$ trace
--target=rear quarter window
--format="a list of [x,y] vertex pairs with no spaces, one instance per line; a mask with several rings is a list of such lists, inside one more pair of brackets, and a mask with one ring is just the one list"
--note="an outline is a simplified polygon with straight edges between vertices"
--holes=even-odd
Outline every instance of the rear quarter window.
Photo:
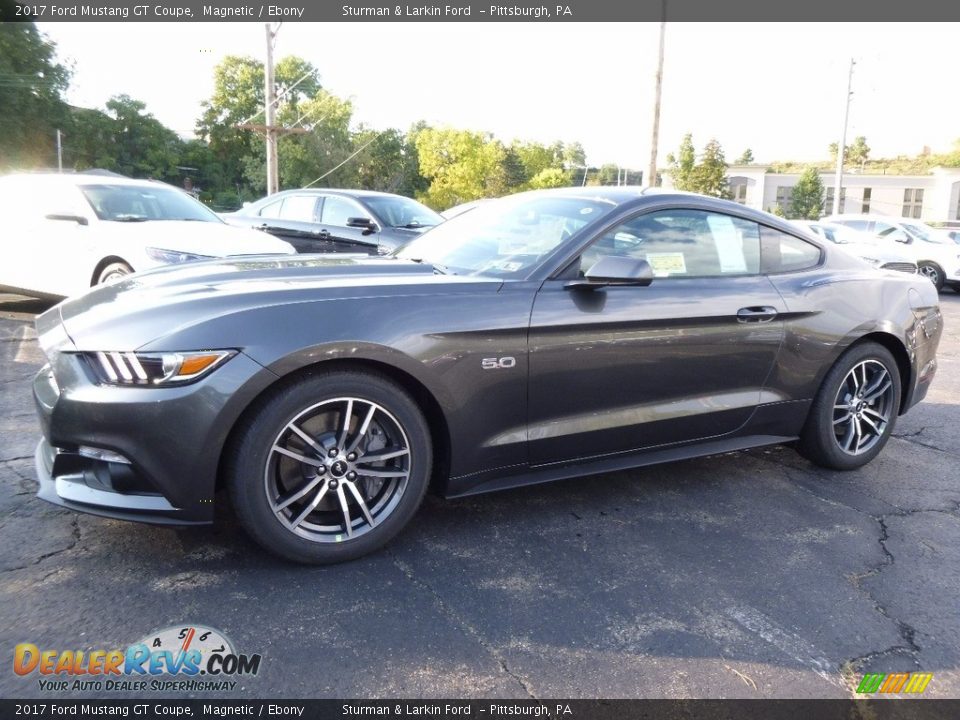
[[819,247],[795,236],[764,226],[761,230],[761,255],[762,273],[767,274],[782,273],[803,270],[817,266],[821,260],[822,252]]

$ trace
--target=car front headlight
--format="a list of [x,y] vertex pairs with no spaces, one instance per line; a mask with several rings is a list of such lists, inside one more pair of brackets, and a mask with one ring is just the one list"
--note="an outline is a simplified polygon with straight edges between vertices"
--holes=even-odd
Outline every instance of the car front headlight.
[[194,261],[213,259],[213,256],[208,256],[159,248],[147,247],[145,250],[146,254],[153,260],[166,264],[176,264]]
[[186,384],[204,377],[236,354],[235,350],[213,350],[190,352],[125,352],[105,351],[80,353],[95,376],[100,385],[161,387]]

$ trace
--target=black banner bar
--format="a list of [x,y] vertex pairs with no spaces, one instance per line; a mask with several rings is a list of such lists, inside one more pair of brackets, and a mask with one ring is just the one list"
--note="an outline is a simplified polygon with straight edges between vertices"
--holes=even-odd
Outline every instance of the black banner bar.
[[549,718],[557,720],[744,720],[755,718],[766,720],[851,720],[859,718],[878,720],[952,720],[960,715],[960,700],[899,699],[844,700],[494,700],[196,700],[58,700],[44,699],[17,701],[0,699],[0,718],[66,718],[88,720],[116,717],[152,719],[189,718],[295,718],[299,720],[321,720],[371,718],[394,720],[436,718],[445,720],[476,719],[515,720],[522,718]]
[[[40,0],[30,3],[19,0],[0,0],[0,21],[73,22],[267,22],[279,21],[342,22],[621,22],[660,21],[664,12],[662,0],[469,0],[403,2],[399,3],[362,0],[274,0],[268,2],[237,0],[82,0]],[[960,3],[941,0],[913,0],[908,3],[895,0],[728,0],[666,0],[666,19],[673,22],[694,21],[805,21],[858,22],[893,21],[960,21]]]

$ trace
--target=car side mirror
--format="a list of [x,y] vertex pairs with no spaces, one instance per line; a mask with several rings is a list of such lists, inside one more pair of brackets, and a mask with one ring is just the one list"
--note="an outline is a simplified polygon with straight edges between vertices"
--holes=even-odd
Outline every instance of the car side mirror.
[[612,286],[649,286],[654,278],[653,270],[647,260],[621,256],[605,256],[592,266],[585,274],[584,278],[566,283],[565,288],[598,288]]
[[53,213],[45,215],[45,218],[49,220],[74,222],[79,225],[86,226],[90,223],[86,217],[80,215],[65,213]]
[[351,217],[347,219],[347,227],[363,229],[365,235],[375,232],[377,228],[376,224],[372,219],[364,217]]

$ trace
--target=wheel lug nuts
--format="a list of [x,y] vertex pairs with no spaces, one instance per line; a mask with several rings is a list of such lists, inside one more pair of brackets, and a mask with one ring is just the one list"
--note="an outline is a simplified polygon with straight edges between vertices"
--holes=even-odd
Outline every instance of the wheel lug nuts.
[[336,457],[339,453],[338,449],[334,448],[328,451],[329,458],[330,457]]
[[352,462],[356,460],[356,456],[357,457],[355,453],[351,453],[347,455],[347,460]]
[[347,479],[352,481],[357,477],[356,473],[351,471],[346,475]]

